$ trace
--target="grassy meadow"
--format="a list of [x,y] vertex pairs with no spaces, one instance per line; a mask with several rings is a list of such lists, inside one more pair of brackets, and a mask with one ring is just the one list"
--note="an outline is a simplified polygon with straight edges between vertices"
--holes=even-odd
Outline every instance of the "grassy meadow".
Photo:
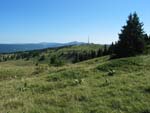
[[[0,113],[150,113],[150,26],[150,16],[148,12],[150,9],[150,0],[101,0],[0,0],[0,84]],[[125,18],[127,13],[130,13],[126,20]],[[141,18],[140,19],[137,13],[139,13]]]
[[142,55],[140,56],[110,60],[109,61],[109,56],[106,56],[85,61],[79,63],[71,64],[69,63],[59,67],[50,66],[47,64],[42,63],[36,66],[33,60],[25,61],[27,60],[15,60],[3,62],[0,62],[0,113],[150,113],[150,55]]

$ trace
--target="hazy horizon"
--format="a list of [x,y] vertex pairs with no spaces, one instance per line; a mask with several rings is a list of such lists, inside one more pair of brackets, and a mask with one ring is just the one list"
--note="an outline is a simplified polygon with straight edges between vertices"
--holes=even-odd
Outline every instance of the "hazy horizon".
[[[74,42],[83,43],[87,43],[89,42],[84,42],[76,41],[72,41],[70,42],[31,42],[19,43],[10,43],[12,42],[8,43],[0,43],[1,44],[39,44],[42,43],[40,44],[45,43],[61,43],[59,44],[70,43]],[[99,43],[95,43],[93,44],[97,44]],[[91,41],[91,43],[92,43],[92,42]]]
[[112,0],[114,1],[108,0],[12,0],[1,0],[0,3],[0,44],[19,43],[35,43],[48,42],[65,43],[74,41],[83,42],[88,42],[88,35],[90,38],[90,42],[100,44],[110,44],[110,43],[118,40],[118,34],[123,26],[126,22],[128,15],[136,11],[139,17],[140,17],[140,21],[144,23],[144,29],[146,33],[150,34],[150,13],[149,15],[150,7],[149,8],[150,0],[121,0],[123,1],[117,0]]

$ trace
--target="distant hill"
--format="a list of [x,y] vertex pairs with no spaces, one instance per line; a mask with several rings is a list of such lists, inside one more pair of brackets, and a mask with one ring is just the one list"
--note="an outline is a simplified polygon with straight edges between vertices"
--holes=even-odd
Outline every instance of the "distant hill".
[[45,42],[39,43],[33,44],[35,43],[21,44],[0,44],[0,53],[7,53],[21,51],[35,50],[38,49],[51,48],[60,47],[72,45],[81,45],[86,43],[81,42],[73,41],[75,42],[63,43],[49,43]]

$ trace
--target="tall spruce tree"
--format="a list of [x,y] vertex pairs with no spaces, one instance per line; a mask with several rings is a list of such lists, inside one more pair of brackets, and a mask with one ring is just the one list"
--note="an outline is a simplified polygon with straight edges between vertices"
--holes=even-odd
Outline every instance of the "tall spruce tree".
[[148,35],[146,33],[144,36],[144,39],[146,43],[146,45],[150,45],[150,40]]
[[108,50],[109,55],[110,54],[113,54],[114,52],[114,46],[115,48],[113,41]]
[[103,54],[103,52],[101,48],[100,48],[97,53],[97,57],[101,57]]
[[138,15],[135,12],[134,14],[130,14],[127,21],[127,24],[124,26],[123,27],[120,34],[119,35],[119,40],[115,46],[114,52],[117,56],[118,57],[124,57],[133,56],[138,54],[143,53],[145,47],[144,34],[145,34],[143,28],[143,23],[140,23]]
[[104,46],[103,55],[108,55],[108,48],[106,44]]

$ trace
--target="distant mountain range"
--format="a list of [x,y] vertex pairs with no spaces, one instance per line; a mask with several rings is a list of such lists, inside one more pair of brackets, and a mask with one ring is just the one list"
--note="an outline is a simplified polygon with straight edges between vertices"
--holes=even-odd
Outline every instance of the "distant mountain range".
[[63,43],[49,43],[45,42],[39,43],[34,43],[20,44],[0,44],[0,53],[7,53],[21,51],[35,50],[38,49],[50,48],[61,47],[65,46],[78,45],[86,44],[82,42],[73,41],[75,42]]

